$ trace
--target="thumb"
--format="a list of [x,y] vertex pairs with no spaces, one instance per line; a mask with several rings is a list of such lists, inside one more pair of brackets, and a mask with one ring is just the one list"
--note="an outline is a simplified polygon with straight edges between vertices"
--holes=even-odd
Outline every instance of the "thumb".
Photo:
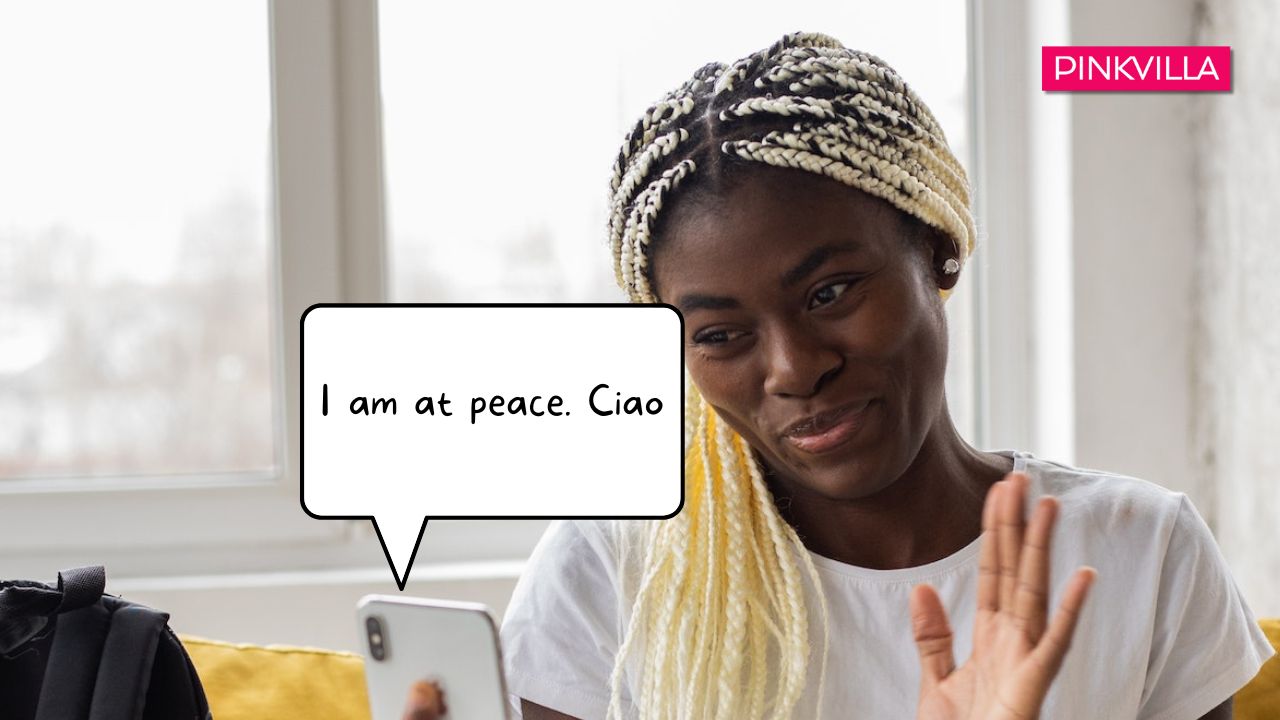
[[921,664],[921,695],[925,694],[950,674],[956,668],[952,646],[953,635],[944,609],[936,591],[926,583],[914,587],[910,597],[910,612],[914,637]]

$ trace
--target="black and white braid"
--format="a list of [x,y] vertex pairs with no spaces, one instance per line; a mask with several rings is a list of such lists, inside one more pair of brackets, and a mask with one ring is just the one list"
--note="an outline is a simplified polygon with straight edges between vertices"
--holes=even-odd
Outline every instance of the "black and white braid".
[[721,171],[727,157],[818,173],[883,199],[952,238],[959,262],[972,253],[976,239],[967,177],[932,113],[890,66],[876,56],[843,47],[835,38],[819,33],[793,33],[767,48],[728,65],[713,62],[700,68],[692,78],[650,108],[627,135],[614,167],[611,183],[609,233],[617,282],[633,302],[654,302],[649,264],[653,229],[664,202],[691,177]]

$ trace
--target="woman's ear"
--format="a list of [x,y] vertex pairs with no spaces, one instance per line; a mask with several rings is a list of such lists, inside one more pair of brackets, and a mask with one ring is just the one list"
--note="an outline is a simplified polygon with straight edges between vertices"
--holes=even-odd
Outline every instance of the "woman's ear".
[[[955,241],[947,234],[935,228],[928,227],[926,237],[932,250],[931,269],[939,289],[952,290],[958,282],[961,272],[958,266],[961,262]],[[951,266],[956,267],[956,271],[952,273],[946,273],[947,265],[949,260],[956,261]]]
[[[932,283],[942,290],[952,290],[958,282],[960,274],[960,261],[956,243],[949,234],[907,213],[899,211],[899,216],[904,222],[902,238],[908,243],[908,251],[916,254],[917,261],[926,264],[929,269]],[[955,260],[956,272],[950,274],[946,272],[948,260]]]

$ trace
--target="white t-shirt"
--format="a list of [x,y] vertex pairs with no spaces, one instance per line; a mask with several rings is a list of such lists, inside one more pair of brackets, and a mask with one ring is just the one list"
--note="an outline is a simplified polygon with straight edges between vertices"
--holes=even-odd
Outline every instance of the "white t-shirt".
[[[1185,496],[1138,479],[1103,472],[1073,468],[1008,450],[1000,451],[1031,478],[1028,507],[1043,493],[1061,500],[1052,556],[1052,611],[1072,570],[1087,563],[1099,571],[1062,669],[1051,688],[1041,715],[1047,719],[1196,720],[1248,682],[1273,652],[1235,584],[1207,526]],[[501,632],[509,690],[519,718],[519,697],[586,720],[605,718],[613,661],[628,622],[635,587],[619,580],[635,576],[636,568],[618,568],[617,539],[630,526],[622,521],[560,521],[553,524],[537,546],[513,594]],[[817,698],[818,657],[811,657],[809,680],[795,718],[827,718],[913,719],[918,698],[919,666],[910,625],[908,598],[914,585],[927,581],[938,589],[954,629],[957,664],[970,655],[979,545],[978,539],[953,555],[921,567],[873,571],[812,554],[829,607],[829,650],[824,694]],[[820,653],[822,628],[810,586],[811,647]]]

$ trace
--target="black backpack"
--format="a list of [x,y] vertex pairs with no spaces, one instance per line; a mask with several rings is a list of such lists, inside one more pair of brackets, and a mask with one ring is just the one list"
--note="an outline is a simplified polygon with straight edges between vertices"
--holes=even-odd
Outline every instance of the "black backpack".
[[177,637],[168,626],[168,614],[104,593],[105,569],[95,566],[59,572],[57,588],[33,581],[0,581],[0,717],[4,720],[212,720],[197,672]]

